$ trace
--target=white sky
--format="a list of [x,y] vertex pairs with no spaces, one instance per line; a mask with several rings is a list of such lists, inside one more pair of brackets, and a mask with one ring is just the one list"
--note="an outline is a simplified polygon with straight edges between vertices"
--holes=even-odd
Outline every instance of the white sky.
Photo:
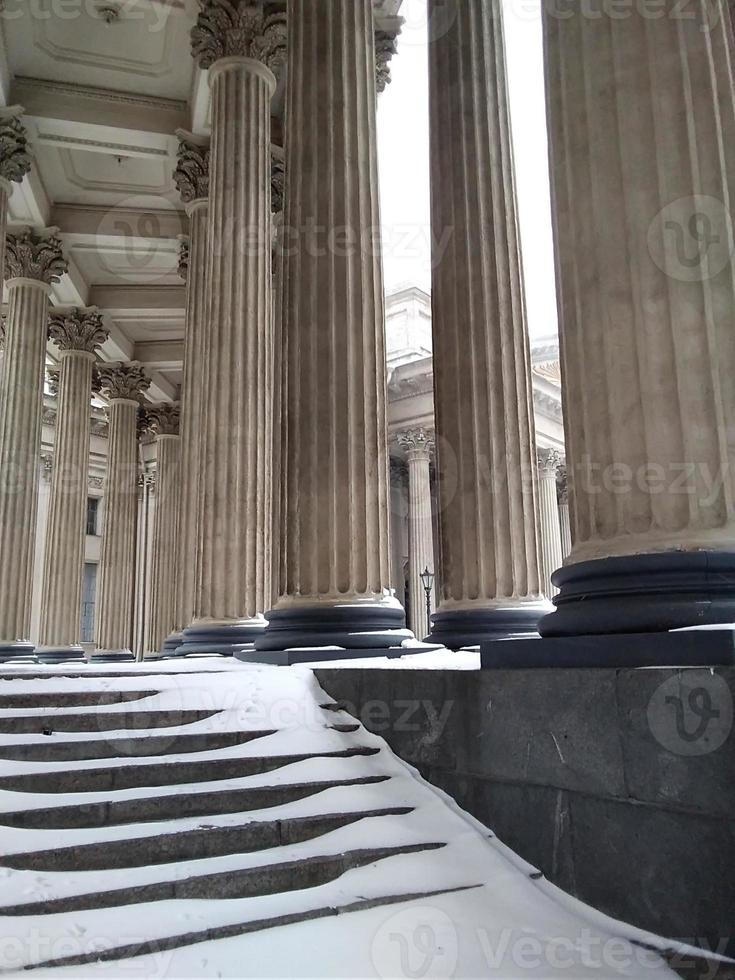
[[[380,97],[378,115],[382,217],[386,246],[384,257],[386,289],[409,283],[431,290],[430,248],[429,145],[426,0],[403,0],[401,12],[405,20],[398,51],[391,64],[392,82]],[[533,338],[556,333],[557,322],[549,196],[541,27],[538,0],[504,0],[509,87],[514,133],[518,200],[525,273],[529,331]]]

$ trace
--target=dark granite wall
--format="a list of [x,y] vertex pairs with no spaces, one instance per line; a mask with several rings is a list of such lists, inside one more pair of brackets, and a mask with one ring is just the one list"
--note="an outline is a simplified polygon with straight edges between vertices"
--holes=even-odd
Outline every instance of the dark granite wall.
[[735,952],[735,738],[733,729],[734,669],[547,670],[495,671],[366,670],[357,668],[316,670],[321,686],[375,733],[382,734],[400,757],[416,766],[429,781],[442,788],[556,884],[607,913],[667,936]]

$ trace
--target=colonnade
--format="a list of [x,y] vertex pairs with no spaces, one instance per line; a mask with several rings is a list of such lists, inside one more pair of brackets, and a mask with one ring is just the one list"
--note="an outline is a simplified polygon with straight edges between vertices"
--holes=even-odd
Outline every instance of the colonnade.
[[[501,0],[429,0],[429,14],[444,24],[429,45],[433,241],[442,243],[433,260],[435,432],[406,432],[399,439],[408,461],[412,629],[423,635],[423,595],[415,571],[433,564],[440,590],[429,639],[452,648],[508,637],[664,630],[679,626],[732,621],[735,610],[735,497],[730,473],[735,296],[728,160],[735,149],[735,117],[727,12],[705,25],[630,11],[626,18],[600,17],[543,8],[569,489],[557,453],[536,450],[506,74]],[[176,182],[189,215],[185,355],[180,437],[176,410],[140,406],[149,381],[136,363],[100,367],[99,383],[110,404],[110,439],[97,642],[103,657],[130,655],[139,425],[154,426],[162,485],[172,503],[155,519],[155,590],[149,645],[182,655],[205,651],[287,661],[292,652],[320,648],[385,653],[413,638],[391,587],[382,261],[374,237],[379,226],[376,99],[384,77],[371,0],[289,0],[287,11],[246,0],[202,0],[191,52],[211,81],[211,141],[181,131]],[[0,566],[0,642],[5,653],[26,651],[42,384],[50,286],[66,271],[59,241],[52,231],[3,234],[9,314],[0,393],[0,553],[14,557]],[[82,405],[89,399],[94,352],[103,334],[96,311],[76,310],[51,329],[62,350],[60,422],[75,435],[58,432],[45,577],[44,650],[75,653],[77,637],[63,607],[76,601],[77,577],[59,571],[78,562],[80,497],[60,498],[64,469],[79,466],[88,436]],[[0,161],[0,223],[5,221],[8,185],[27,171],[21,124],[12,112],[0,119],[10,136],[10,165]],[[272,191],[271,101],[285,64],[286,130],[276,203]],[[275,212],[287,238],[274,288],[271,255]],[[313,248],[314,228],[344,233],[339,248]],[[431,497],[432,452],[440,548],[434,554]],[[688,233],[698,263],[680,248]],[[559,588],[556,612],[544,598]]]

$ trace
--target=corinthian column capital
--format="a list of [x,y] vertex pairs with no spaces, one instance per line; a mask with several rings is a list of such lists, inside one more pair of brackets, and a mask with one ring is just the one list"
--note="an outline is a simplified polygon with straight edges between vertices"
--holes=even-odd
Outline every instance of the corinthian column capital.
[[190,204],[197,200],[209,198],[209,177],[210,147],[206,142],[183,130],[178,130],[176,134],[179,140],[177,155],[177,164],[174,172],[173,178],[184,204]]
[[559,451],[549,448],[537,448],[537,460],[539,471],[555,477],[562,463],[563,456]]
[[200,0],[200,10],[197,22],[191,32],[192,54],[201,69],[208,69],[217,61],[226,57],[245,57],[258,60],[275,72],[284,64],[286,51],[286,16],[282,4],[257,0]]
[[424,459],[428,461],[435,447],[433,434],[428,432],[423,428],[420,427],[399,433],[398,438],[399,445],[406,451],[408,459]]
[[179,251],[178,274],[183,281],[187,281],[189,272],[190,252],[190,237],[182,234],[179,238]]
[[57,229],[48,229],[46,233],[38,235],[26,228],[6,235],[5,264],[5,279],[21,278],[37,280],[48,285],[58,281],[67,271],[67,264],[62,253],[62,243],[56,233]]
[[146,376],[141,365],[135,361],[130,363],[114,364],[100,366],[97,373],[101,392],[110,400],[124,400],[139,401],[141,396],[149,387],[151,382]]
[[66,312],[52,313],[49,320],[49,337],[58,347],[62,351],[73,351],[86,352],[92,354],[107,340],[109,333],[105,327],[100,312],[95,308],[82,309],[76,308]]
[[376,87],[378,93],[382,93],[391,81],[390,61],[397,52],[397,40],[400,30],[400,26],[393,30],[376,30],[375,37]]
[[148,421],[150,430],[157,436],[179,436],[180,411],[180,403],[160,403],[147,408]]
[[17,106],[0,110],[0,178],[8,181],[21,182],[31,167],[31,158],[27,148],[26,130],[19,117],[23,110]]

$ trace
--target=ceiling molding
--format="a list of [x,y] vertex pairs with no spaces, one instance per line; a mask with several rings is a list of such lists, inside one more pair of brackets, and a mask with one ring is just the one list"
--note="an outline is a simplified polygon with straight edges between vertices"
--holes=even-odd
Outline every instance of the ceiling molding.
[[118,310],[123,311],[139,310],[169,311],[184,314],[186,299],[186,287],[182,285],[171,285],[125,284],[123,285],[94,285],[90,291],[89,304],[110,311]]
[[84,204],[69,204],[59,203],[52,208],[50,224],[59,228],[62,234],[93,237],[97,240],[119,237],[131,240],[148,241],[158,239],[176,241],[180,235],[188,233],[189,222],[186,212],[174,209],[159,209],[114,207]]
[[169,137],[179,128],[187,128],[189,124],[189,111],[186,101],[122,92],[86,85],[45,80],[16,75],[11,88],[11,101],[24,106],[26,115],[40,119],[58,119],[101,126],[113,132],[124,130],[163,134]]

